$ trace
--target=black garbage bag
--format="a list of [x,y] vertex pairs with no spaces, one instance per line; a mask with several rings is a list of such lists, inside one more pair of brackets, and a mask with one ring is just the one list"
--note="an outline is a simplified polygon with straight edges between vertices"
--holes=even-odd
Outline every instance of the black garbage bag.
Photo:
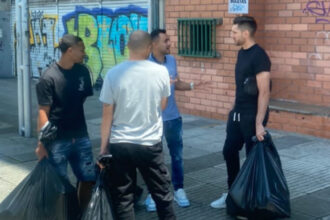
[[70,184],[68,180],[58,175],[57,173],[47,159],[42,159],[36,166],[28,176],[6,197],[0,205],[0,220],[76,220],[79,216],[79,212],[77,196],[75,188]]
[[39,135],[39,141],[40,141],[46,146],[55,140],[57,136],[57,131],[58,129],[56,125],[50,122],[47,122],[41,129]]
[[106,168],[100,170],[98,166],[97,167],[98,178],[93,191],[92,197],[89,203],[87,208],[84,212],[82,219],[83,220],[113,220],[114,218],[112,211],[112,209],[110,195],[107,189],[108,185],[107,181],[107,172],[109,172],[109,166],[112,155],[108,155],[111,157],[104,157],[100,159],[99,158],[99,163],[102,163],[105,167]]
[[247,157],[238,175],[230,189],[226,200],[227,210],[227,214],[235,216],[244,216],[253,219],[269,219],[286,217],[290,217],[291,210],[290,207],[290,199],[288,186],[283,172],[279,155],[272,141],[270,134],[267,133],[263,142],[256,141],[255,145]]

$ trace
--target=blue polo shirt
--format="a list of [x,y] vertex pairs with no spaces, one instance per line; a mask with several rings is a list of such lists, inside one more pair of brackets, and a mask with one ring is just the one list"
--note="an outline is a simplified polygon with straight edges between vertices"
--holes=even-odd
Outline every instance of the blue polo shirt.
[[[175,85],[171,83],[171,94],[168,98],[168,104],[166,108],[162,113],[162,115],[163,121],[167,121],[179,118],[180,114],[176,103],[175,96]],[[166,67],[169,73],[171,79],[173,80],[177,78],[177,66],[175,58],[171,55],[166,55],[165,58],[164,63],[161,63],[151,54],[150,53],[149,60],[164,66]]]

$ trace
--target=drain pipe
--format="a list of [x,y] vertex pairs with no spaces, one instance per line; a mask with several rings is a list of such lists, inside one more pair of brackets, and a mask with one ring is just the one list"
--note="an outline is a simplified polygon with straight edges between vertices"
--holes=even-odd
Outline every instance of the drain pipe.
[[16,20],[17,48],[17,72],[18,94],[18,131],[19,135],[26,137],[31,137],[31,123],[32,119],[31,110],[31,80],[29,64],[29,58],[30,60],[29,51],[29,28],[28,21],[29,17],[28,8],[28,0],[16,0],[15,6],[16,12]]

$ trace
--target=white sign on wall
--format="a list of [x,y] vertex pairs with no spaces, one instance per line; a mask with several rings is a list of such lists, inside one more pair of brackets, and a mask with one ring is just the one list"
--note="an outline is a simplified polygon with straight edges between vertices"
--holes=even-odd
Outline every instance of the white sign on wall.
[[228,11],[229,13],[236,14],[248,14],[248,0],[229,0]]

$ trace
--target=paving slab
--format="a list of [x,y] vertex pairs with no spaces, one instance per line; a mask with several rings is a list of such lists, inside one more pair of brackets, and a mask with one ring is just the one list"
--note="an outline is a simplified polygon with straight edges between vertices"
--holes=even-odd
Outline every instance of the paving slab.
[[15,188],[15,185],[9,182],[8,182],[2,178],[0,178],[0,201],[1,201],[8,196],[11,191]]
[[[218,198],[226,189],[226,166],[221,152],[225,138],[226,122],[183,114],[184,165],[185,173],[185,188],[192,205],[187,208],[181,208],[174,204],[175,211],[179,220],[207,220],[234,219],[226,215],[225,210],[213,209],[209,206],[210,202]],[[269,129],[281,157],[283,169],[289,186],[291,199],[292,211],[291,219],[300,220],[309,219],[330,220],[330,140],[305,135]],[[16,80],[0,80],[0,175],[0,203],[33,168],[37,162],[34,152],[37,141],[35,130],[32,138],[24,138],[17,135],[17,101]],[[98,155],[100,143],[100,129],[102,110],[102,104],[98,100],[99,92],[95,92],[94,97],[88,98],[85,104],[85,108],[87,123],[95,157]],[[158,219],[156,214],[146,212],[144,206],[140,204],[136,209],[136,220]],[[33,110],[32,117],[33,124],[36,124],[37,107],[35,95],[33,92],[32,97]],[[170,158],[165,142],[164,144],[164,159],[170,169]],[[69,168],[69,177],[73,185],[77,184],[75,177]],[[147,193],[144,182],[138,175],[138,183],[144,187],[144,198]],[[245,159],[245,150],[241,150],[241,165]]]
[[326,215],[330,215],[330,201],[325,200],[317,197],[315,197],[312,195],[306,195],[302,197],[292,200],[292,210],[296,210],[300,212],[301,213],[309,215],[315,218],[320,218],[324,216],[326,213]]

